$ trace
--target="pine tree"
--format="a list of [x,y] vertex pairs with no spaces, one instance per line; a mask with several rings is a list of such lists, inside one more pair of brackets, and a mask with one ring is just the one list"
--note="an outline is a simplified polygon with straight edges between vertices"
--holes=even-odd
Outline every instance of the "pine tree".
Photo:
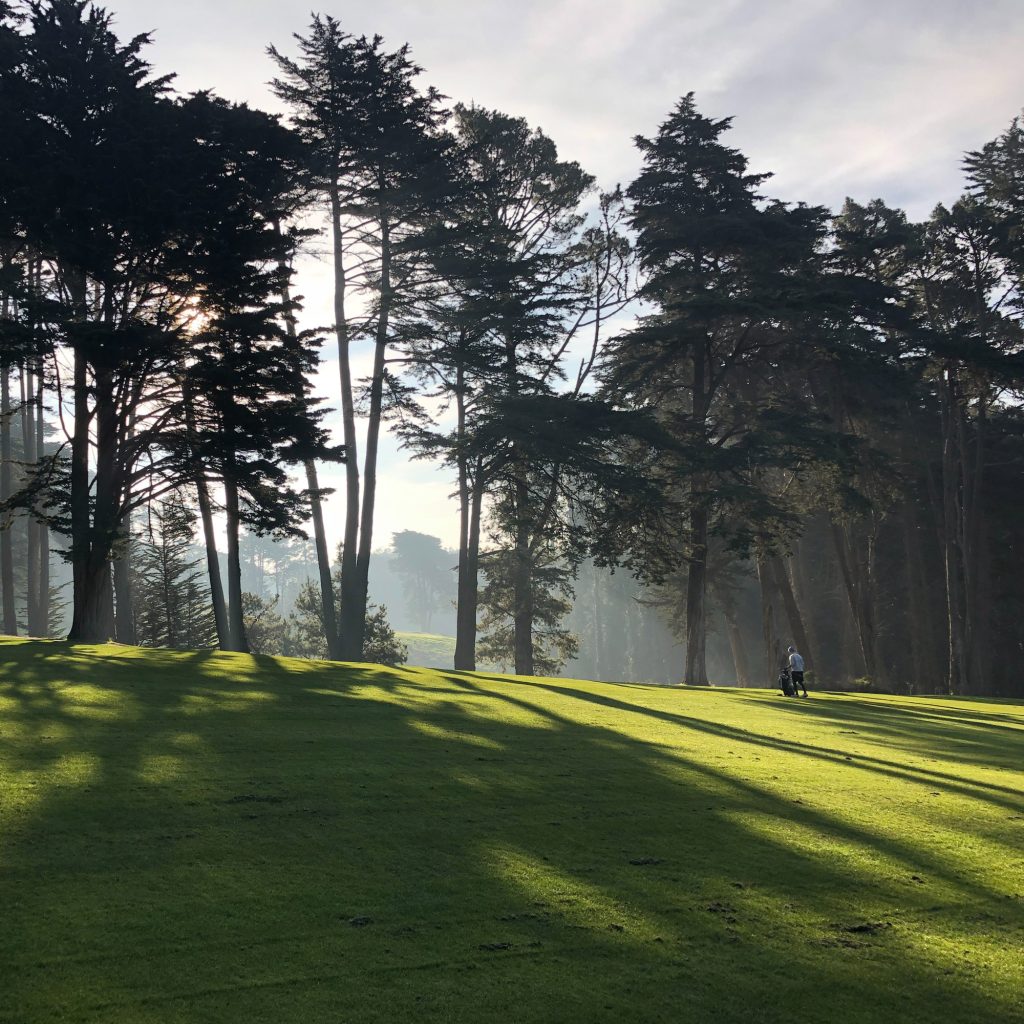
[[133,588],[137,598],[134,625],[139,644],[147,646],[193,649],[209,648],[217,644],[216,626],[200,560],[196,556],[194,541],[196,517],[195,509],[179,491],[150,506],[144,513],[140,529],[132,539]]
[[[295,609],[288,621],[290,650],[294,656],[315,659],[327,659],[329,654],[323,620],[323,603],[320,598],[318,584],[308,579],[301,588],[295,603]],[[392,665],[404,664],[408,656],[407,648],[401,644],[389,622],[386,607],[370,604],[368,608],[364,625],[365,644],[363,651],[363,661]],[[336,597],[341,595],[343,563],[339,553],[332,576]]]
[[[661,562],[663,572],[673,552],[681,552],[687,565],[685,682],[706,685],[708,554],[712,531],[731,536],[738,549],[769,542],[796,529],[798,512],[764,486],[770,469],[796,470],[831,443],[806,412],[808,398],[792,375],[806,358],[820,325],[822,283],[819,255],[827,224],[826,210],[764,201],[758,192],[768,175],[748,173],[746,157],[720,141],[731,120],[701,116],[691,95],[684,97],[653,139],[636,138],[645,166],[627,191],[644,282],[639,293],[655,309],[616,342],[607,365],[610,392],[629,406],[651,409],[675,442],[659,468],[666,487],[660,526],[645,538],[634,531],[634,542],[646,546],[648,564]],[[674,518],[686,522],[684,544],[672,544]]]

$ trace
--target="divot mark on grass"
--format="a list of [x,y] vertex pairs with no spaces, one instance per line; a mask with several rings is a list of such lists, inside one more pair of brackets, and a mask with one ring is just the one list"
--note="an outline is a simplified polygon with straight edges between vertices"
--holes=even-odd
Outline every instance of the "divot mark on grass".
[[838,926],[842,931],[853,934],[874,934],[893,927],[891,922],[886,921],[880,922],[866,922],[853,925]]

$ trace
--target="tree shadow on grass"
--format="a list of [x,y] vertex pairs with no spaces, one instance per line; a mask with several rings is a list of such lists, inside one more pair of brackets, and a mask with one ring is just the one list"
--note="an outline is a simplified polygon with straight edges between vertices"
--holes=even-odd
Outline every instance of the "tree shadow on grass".
[[956,709],[918,704],[914,698],[903,698],[897,701],[877,702],[868,697],[859,701],[836,700],[831,699],[781,700],[775,705],[782,714],[819,719],[824,722],[858,730],[858,734],[913,755],[938,760],[954,759],[961,764],[1016,770],[1024,761],[1024,708],[1019,716],[975,713],[966,716]]
[[[479,1020],[777,1021],[843,1019],[853,1022],[1012,1019],[1008,992],[968,966],[943,959],[934,933],[947,925],[959,941],[991,945],[1022,922],[987,892],[945,871],[937,855],[869,833],[778,795],[689,753],[695,722],[658,714],[653,740],[641,741],[609,722],[583,724],[570,710],[584,695],[561,687],[355,666],[297,666],[212,655],[134,657],[73,651],[75,661],[22,646],[16,654],[0,646],[0,754],[14,794],[13,826],[0,844],[8,922],[0,939],[0,964],[13,983],[0,999],[0,1019],[29,1023],[66,1013],[80,1020],[161,1021]],[[57,770],[77,759],[90,767],[77,782]],[[646,713],[654,709],[618,702],[603,709]],[[933,871],[932,889],[911,879]],[[553,711],[551,691],[571,701]]]
[[[966,778],[949,773],[913,766],[903,762],[800,742],[710,720],[620,699],[609,694],[575,688],[567,684],[554,685],[536,682],[526,685],[604,708],[648,717],[723,738],[756,745],[780,752],[797,754],[818,760],[836,763],[855,760],[858,766],[881,775],[945,787],[950,791],[986,800],[1009,809],[1019,808],[1020,788]],[[1012,735],[986,744],[989,760],[978,761],[988,767],[1017,766],[1024,762],[1024,732],[1009,730]],[[851,723],[862,720],[855,711],[849,718],[840,713],[828,715],[833,721]],[[923,734],[920,726],[909,719],[906,724],[907,733],[916,736]],[[952,726],[946,742],[945,760],[949,757],[949,745],[958,743]],[[941,738],[931,730],[935,754],[939,753]],[[780,701],[777,707],[787,711],[796,703],[792,699],[784,704]],[[808,709],[808,704],[801,703],[795,710]],[[502,677],[484,677],[499,683]]]

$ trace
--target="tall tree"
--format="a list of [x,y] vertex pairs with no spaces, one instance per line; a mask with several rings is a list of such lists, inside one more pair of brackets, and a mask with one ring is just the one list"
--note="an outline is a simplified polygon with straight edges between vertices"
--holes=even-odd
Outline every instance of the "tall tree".
[[[746,157],[720,140],[731,119],[709,119],[698,112],[692,94],[683,98],[653,139],[636,138],[645,166],[627,191],[644,280],[639,294],[655,309],[617,340],[607,366],[611,393],[636,406],[651,408],[676,441],[676,453],[663,464],[667,498],[685,519],[683,554],[687,568],[685,683],[707,684],[706,650],[709,547],[713,532],[730,537],[739,550],[756,541],[771,542],[795,527],[798,515],[763,486],[765,472],[772,467],[797,469],[825,439],[818,435],[791,378],[815,321],[819,251],[826,230],[825,210],[765,201],[758,192],[769,175],[748,173]],[[655,562],[674,549],[663,536],[649,552]]]
[[422,455],[441,456],[456,470],[460,515],[460,533],[456,668],[474,668],[482,511],[485,495],[498,492],[504,513],[494,522],[509,532],[509,548],[517,552],[511,579],[515,601],[516,670],[523,675],[533,672],[533,578],[541,549],[558,531],[548,523],[561,504],[561,470],[547,465],[545,474],[532,460],[521,429],[532,417],[532,433],[545,430],[545,415],[522,404],[531,399],[548,400],[565,384],[564,362],[576,342],[583,346],[584,357],[567,391],[578,397],[594,365],[603,327],[627,302],[629,248],[618,229],[622,199],[616,194],[601,197],[596,223],[586,231],[580,204],[594,182],[577,164],[560,160],[553,142],[521,119],[486,109],[459,105],[454,118],[460,179],[455,214],[437,237],[432,257],[441,283],[438,301],[405,327],[412,370],[456,415],[454,430],[440,431],[426,423],[421,411],[402,428],[406,442]]
[[191,421],[189,454],[198,475],[208,477],[212,468],[223,488],[228,548],[227,649],[246,651],[239,534],[244,521],[260,532],[294,530],[306,498],[291,487],[286,466],[326,453],[307,376],[316,362],[316,336],[295,333],[288,297],[288,239],[279,228],[292,203],[292,184],[282,171],[296,151],[291,135],[270,116],[199,93],[184,105],[184,113],[194,124],[209,176],[203,195],[216,228],[194,259],[194,305],[199,317],[186,370]]
[[[396,311],[415,302],[427,243],[426,233],[447,190],[446,142],[439,130],[444,117],[436,90],[420,91],[415,82],[421,70],[411,61],[408,46],[389,53],[380,38],[351,37],[330,17],[315,16],[307,36],[298,38],[300,57],[296,61],[270,48],[280,73],[274,91],[291,107],[293,123],[312,153],[311,185],[324,197],[328,209],[334,269],[334,321],[338,347],[344,445],[346,450],[346,505],[340,621],[340,651],[347,660],[359,660],[362,650],[376,498],[377,464],[387,382],[386,363]],[[373,364],[366,390],[367,422],[364,459],[360,478],[356,424],[357,389],[351,371],[351,344],[366,339],[373,344]],[[350,299],[354,290],[367,296],[368,311],[354,316]]]
[[[32,0],[18,65],[8,69],[4,84],[19,97],[27,144],[20,165],[29,178],[16,189],[18,221],[32,249],[54,270],[52,327],[70,350],[73,411],[69,486],[53,515],[69,536],[74,582],[73,639],[103,640],[113,633],[113,594],[110,572],[111,559],[127,509],[140,498],[135,485],[159,475],[161,460],[155,439],[165,428],[168,405],[161,399],[177,338],[169,328],[168,290],[187,207],[182,204],[182,146],[172,106],[164,97],[168,80],[153,77],[141,55],[146,35],[122,45],[112,32],[110,15],[83,0]],[[129,439],[129,422],[142,410],[146,411]],[[145,183],[145,187],[124,188],[126,182]]]

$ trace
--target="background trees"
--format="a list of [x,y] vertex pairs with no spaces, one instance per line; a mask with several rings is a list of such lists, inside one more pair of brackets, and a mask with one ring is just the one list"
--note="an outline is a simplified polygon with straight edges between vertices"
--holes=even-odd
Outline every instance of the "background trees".
[[[145,60],[147,36],[121,42],[109,14],[86,0],[0,3],[0,312],[0,620],[5,631],[50,632],[65,569],[50,558],[55,545],[71,566],[69,635],[78,640],[205,646],[399,662],[402,648],[385,619],[383,596],[402,626],[433,631],[454,614],[454,667],[475,669],[478,654],[523,673],[560,670],[693,683],[772,680],[781,650],[795,640],[822,682],[973,693],[1015,689],[1015,611],[1024,605],[1019,569],[1024,205],[1021,122],[966,157],[966,194],[919,224],[877,199],[830,211],[766,197],[768,179],[724,141],[730,120],[707,117],[685,96],[653,137],[637,138],[644,165],[633,184],[605,192],[545,134],[517,116],[457,103],[447,110],[405,47],[349,35],[334,18],[315,16],[293,55],[270,48],[289,122],[205,92],[183,98]],[[458,505],[458,551],[411,529],[373,557],[380,441],[389,424],[411,453],[447,470]],[[312,392],[322,334],[299,320],[328,321],[339,356],[340,433],[331,439]],[[303,259],[322,226],[332,268],[332,308],[301,310]],[[346,459],[340,559],[332,564],[318,460]],[[193,535],[201,525],[208,583],[198,579]]]

